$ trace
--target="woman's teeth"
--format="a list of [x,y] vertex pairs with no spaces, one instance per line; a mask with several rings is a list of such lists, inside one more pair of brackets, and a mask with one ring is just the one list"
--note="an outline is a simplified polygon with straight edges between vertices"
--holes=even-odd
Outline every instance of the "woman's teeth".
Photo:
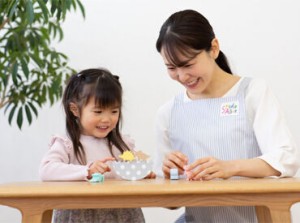
[[185,84],[188,86],[190,86],[196,84],[198,82],[199,78],[198,79],[191,81]]

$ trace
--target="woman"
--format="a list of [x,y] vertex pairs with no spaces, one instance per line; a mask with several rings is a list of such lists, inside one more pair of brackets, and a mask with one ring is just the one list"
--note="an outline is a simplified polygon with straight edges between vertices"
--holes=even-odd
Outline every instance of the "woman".
[[[158,112],[156,125],[158,148],[156,166],[166,178],[170,178],[170,169],[177,168],[180,174],[190,180],[211,180],[217,178],[227,179],[234,176],[249,177],[292,177],[299,168],[299,153],[289,131],[281,110],[276,99],[264,81],[236,75],[232,73],[226,58],[220,48],[219,43],[209,22],[204,16],[194,10],[184,10],[172,14],[165,22],[161,28],[156,47],[161,55],[166,66],[170,77],[184,86],[186,91],[176,96],[160,108]],[[232,223],[257,222],[255,207],[187,207],[185,215],[180,218],[177,222],[225,222]]]

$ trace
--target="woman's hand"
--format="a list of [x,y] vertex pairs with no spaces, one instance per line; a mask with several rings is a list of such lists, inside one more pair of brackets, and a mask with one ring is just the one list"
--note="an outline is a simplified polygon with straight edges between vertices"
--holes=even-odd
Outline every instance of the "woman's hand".
[[178,151],[175,151],[168,153],[165,157],[163,161],[163,165],[162,169],[164,174],[166,178],[170,178],[170,169],[174,168],[178,169],[178,171],[179,175],[184,174],[184,166],[187,165],[188,161],[188,160],[187,156],[182,153]]
[[97,160],[92,163],[89,168],[88,173],[88,179],[90,179],[94,173],[99,173],[104,174],[106,172],[110,172],[111,170],[111,168],[105,163],[108,161],[113,161],[116,159],[113,157],[108,157],[102,160]]
[[186,171],[187,179],[190,180],[211,180],[215,178],[221,178],[226,179],[233,176],[235,173],[235,162],[233,161],[225,161],[219,160],[213,157],[207,157],[196,160],[194,163],[185,166],[184,169]]
[[215,178],[221,178],[225,179],[229,178],[233,176],[254,177],[281,176],[281,173],[275,169],[266,162],[259,158],[245,159],[225,161],[219,160],[213,157],[206,157],[197,160],[193,163],[185,166],[184,168],[186,172],[187,178],[189,180],[211,180]]

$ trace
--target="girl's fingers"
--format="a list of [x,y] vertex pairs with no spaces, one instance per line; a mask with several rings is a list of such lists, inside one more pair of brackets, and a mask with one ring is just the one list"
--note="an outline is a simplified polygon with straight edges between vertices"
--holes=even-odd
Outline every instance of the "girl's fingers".
[[105,172],[102,167],[98,166],[96,166],[96,172],[103,174]]
[[102,160],[99,161],[105,163],[108,161],[112,161],[117,160],[113,157],[108,157],[106,158],[105,158]]
[[105,163],[105,162],[110,161],[112,161],[116,159],[112,157],[109,157],[102,160],[99,160],[93,163],[90,168],[91,172],[94,173],[98,172],[102,174],[106,172],[110,172],[111,170],[110,166]]
[[167,178],[171,177],[170,176],[169,168],[167,168],[164,166],[163,165],[162,170],[163,172],[165,177]]
[[102,173],[107,172],[108,172],[112,169],[109,168],[111,167],[106,164],[101,162],[99,165],[99,166],[104,172]]
[[156,178],[156,174],[154,172],[150,172],[145,178],[146,179],[152,179]]

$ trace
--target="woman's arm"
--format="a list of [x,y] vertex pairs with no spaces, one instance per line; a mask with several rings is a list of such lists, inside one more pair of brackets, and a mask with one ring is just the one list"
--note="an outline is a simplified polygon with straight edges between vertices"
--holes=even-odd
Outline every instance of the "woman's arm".
[[295,175],[300,166],[300,156],[298,148],[290,132],[283,112],[279,104],[277,99],[271,90],[263,80],[258,79],[254,79],[250,84],[246,99],[247,106],[250,107],[249,119],[253,122],[253,127],[257,140],[259,146],[263,154],[259,158],[281,173],[280,177],[290,177]]
[[277,176],[283,177],[286,176],[292,176],[298,171],[300,158],[298,149],[289,131],[282,111],[277,100],[269,88],[264,81],[255,79],[250,82],[246,96],[246,103],[247,115],[249,119],[249,124],[252,125],[258,144],[262,152],[262,156],[251,159],[224,161],[216,159],[213,157],[200,158],[193,163],[185,167],[188,179],[193,180],[201,180],[199,179],[209,180],[215,178],[228,178],[232,176],[258,177]]
[[[170,100],[165,104],[161,107],[159,109],[156,116],[155,126],[156,140],[156,150],[154,162],[154,168],[157,175],[158,176],[163,177],[163,176],[168,178],[169,176],[169,168],[177,166],[172,162],[169,163],[169,167],[166,167],[164,164],[166,160],[166,157],[173,153],[171,147],[168,131],[169,121],[170,117],[171,109],[173,105],[173,100]],[[176,156],[176,154],[173,155]]]

